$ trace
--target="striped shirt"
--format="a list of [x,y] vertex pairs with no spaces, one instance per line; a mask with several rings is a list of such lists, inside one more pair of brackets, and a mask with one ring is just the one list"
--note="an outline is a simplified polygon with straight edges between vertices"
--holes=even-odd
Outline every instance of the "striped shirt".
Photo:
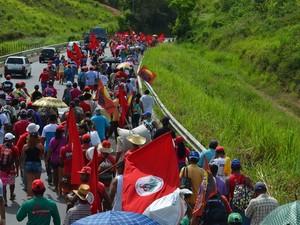
[[84,204],[80,203],[68,210],[68,211],[65,218],[63,225],[70,225],[76,221],[80,219],[91,215],[90,206],[89,204]]
[[276,199],[272,197],[265,193],[264,194],[260,194],[257,198],[251,200],[248,206],[245,211],[245,216],[251,219],[251,225],[259,225],[266,216],[277,207],[278,207],[278,203]]

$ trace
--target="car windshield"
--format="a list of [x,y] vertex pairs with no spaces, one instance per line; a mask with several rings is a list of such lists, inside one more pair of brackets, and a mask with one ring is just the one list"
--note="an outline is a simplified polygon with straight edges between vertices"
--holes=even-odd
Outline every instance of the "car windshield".
[[46,54],[51,54],[55,52],[53,49],[44,49],[40,52]]
[[10,64],[23,64],[23,59],[21,58],[9,58],[8,60],[7,58],[7,63]]

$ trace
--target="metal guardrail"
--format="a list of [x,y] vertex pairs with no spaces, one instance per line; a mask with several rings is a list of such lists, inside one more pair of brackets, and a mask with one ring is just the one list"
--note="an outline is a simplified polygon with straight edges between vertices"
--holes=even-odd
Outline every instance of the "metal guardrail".
[[[41,47],[32,49],[19,52],[6,55],[2,56],[0,56],[0,67],[5,62],[6,58],[10,57],[11,56],[25,56],[32,55],[36,53],[41,51],[43,48],[50,47],[54,47],[60,50],[67,46],[69,42],[66,42],[62,43],[51,45]],[[81,42],[83,42],[83,40],[78,41]]]
[[[200,153],[201,151],[206,149],[196,138],[181,125],[165,106],[161,101],[158,96],[155,92],[151,86],[151,85],[146,82],[144,82],[145,85],[152,94],[155,101],[160,108],[164,115],[170,118],[170,123],[173,128],[177,131],[192,148]],[[140,79],[138,76],[139,82],[139,86],[142,87],[142,84]],[[138,69],[138,71],[140,70],[140,66],[142,61],[141,59]]]

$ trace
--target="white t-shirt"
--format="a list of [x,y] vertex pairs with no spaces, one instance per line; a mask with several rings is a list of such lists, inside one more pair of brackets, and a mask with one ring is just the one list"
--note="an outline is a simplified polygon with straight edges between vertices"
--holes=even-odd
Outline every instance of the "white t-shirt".
[[107,87],[108,85],[108,77],[105,75],[100,75],[100,79],[103,85]]
[[143,112],[151,112],[152,114],[154,103],[153,97],[149,95],[143,95],[140,100],[142,102],[143,108]]
[[96,71],[89,70],[86,74],[86,85],[94,86],[93,85],[95,84],[95,80],[97,76],[98,75],[94,72]]
[[0,113],[0,124],[1,126],[0,133],[4,134],[4,125],[9,123],[7,116],[3,113]]

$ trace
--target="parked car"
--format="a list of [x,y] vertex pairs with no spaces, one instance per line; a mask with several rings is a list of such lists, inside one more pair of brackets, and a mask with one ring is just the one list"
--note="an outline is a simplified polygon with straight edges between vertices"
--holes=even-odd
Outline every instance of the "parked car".
[[32,72],[31,65],[33,63],[29,62],[29,61],[27,57],[23,56],[11,56],[6,59],[5,64],[4,70],[5,76],[9,74],[13,77],[13,76],[18,75],[22,75],[25,79],[27,76],[31,76],[31,70]]
[[39,57],[39,61],[40,63],[45,62],[51,60],[53,61],[54,60],[56,55],[60,53],[55,49],[57,48],[51,47],[46,47],[48,48],[43,48],[41,51],[41,53]]

